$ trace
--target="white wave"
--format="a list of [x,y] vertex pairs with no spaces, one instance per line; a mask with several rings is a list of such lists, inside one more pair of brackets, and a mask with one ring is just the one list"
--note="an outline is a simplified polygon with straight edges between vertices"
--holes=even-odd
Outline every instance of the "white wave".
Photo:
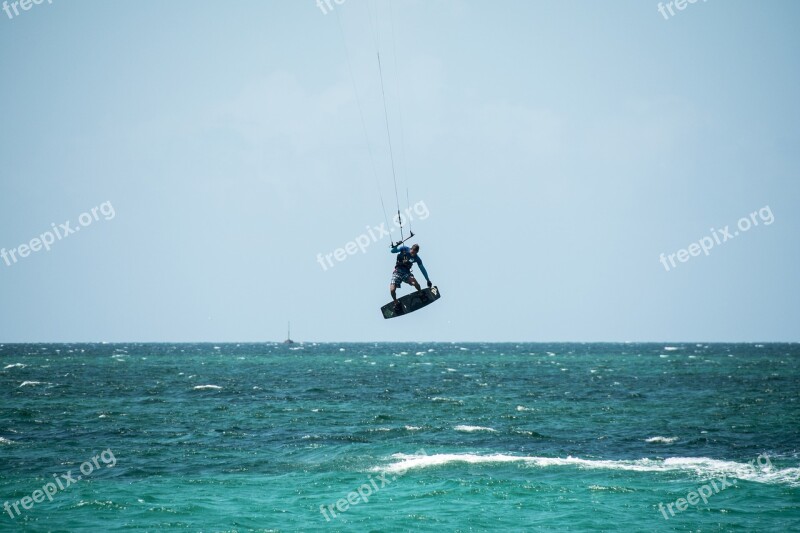
[[675,351],[681,349],[680,347],[668,346],[667,346],[663,348],[665,351]]
[[221,390],[222,388],[221,386],[213,385],[198,385],[193,388],[193,390]]
[[408,431],[417,431],[422,429],[422,427],[416,426],[407,425],[403,427]]
[[496,432],[496,430],[492,428],[479,426],[463,425],[459,425],[454,428],[456,431],[469,432],[483,431],[492,432]]
[[4,370],[14,368],[25,368],[27,365],[19,363],[15,363],[17,364],[10,364],[4,367]]
[[446,402],[453,403],[461,405],[463,405],[463,401],[451,398],[443,397],[433,397],[432,396],[431,401],[436,402]]
[[0,445],[7,445],[14,444],[14,441],[12,441],[3,437],[0,437]]
[[402,473],[408,470],[444,465],[449,463],[458,462],[474,464],[479,463],[510,462],[522,461],[525,458],[498,454],[492,455],[456,454],[415,455],[399,454],[393,454],[392,457],[401,460],[384,468],[380,467],[376,467],[371,470],[376,471],[384,471],[390,473]]
[[800,487],[800,468],[792,468],[776,469],[770,465],[742,463],[705,458],[682,458],[623,460],[590,460],[572,457],[558,458],[531,456],[519,456],[503,454],[482,455],[481,454],[449,454],[417,455],[397,454],[391,455],[398,461],[381,467],[375,467],[371,470],[392,473],[403,473],[408,470],[442,466],[454,463],[480,464],[495,463],[520,463],[528,467],[575,467],[583,469],[598,469],[643,472],[687,472],[704,479],[718,478],[722,476],[761,483],[776,484],[785,484],[795,487]]
[[25,381],[18,387],[33,386],[34,386],[42,384],[42,382],[36,381]]
[[586,488],[593,491],[603,491],[618,492],[627,493],[634,492],[634,490],[630,488],[610,486],[612,487],[597,485],[590,485]]
[[645,440],[645,442],[650,443],[655,443],[670,444],[678,440],[678,437],[672,437],[654,436],[656,437],[651,437]]
[[534,411],[534,409],[533,408],[529,408],[521,405],[516,406],[516,410],[520,412],[529,411]]

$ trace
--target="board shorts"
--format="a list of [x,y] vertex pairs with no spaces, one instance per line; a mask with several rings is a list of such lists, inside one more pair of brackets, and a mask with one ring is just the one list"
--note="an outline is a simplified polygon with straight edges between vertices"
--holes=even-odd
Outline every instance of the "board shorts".
[[409,271],[401,270],[396,268],[393,272],[390,283],[398,287],[404,282],[410,285],[411,284],[408,280],[414,276],[409,269]]

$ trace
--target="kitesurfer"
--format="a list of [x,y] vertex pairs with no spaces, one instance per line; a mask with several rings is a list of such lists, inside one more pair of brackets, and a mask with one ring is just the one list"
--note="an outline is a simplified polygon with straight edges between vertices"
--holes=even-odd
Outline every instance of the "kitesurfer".
[[[396,310],[401,307],[396,295],[396,288],[400,286],[403,282],[414,286],[418,291],[422,291],[421,287],[411,272],[412,265],[416,263],[427,281],[428,288],[431,288],[433,285],[428,276],[428,274],[418,253],[419,249],[419,244],[413,244],[410,248],[406,246],[393,246],[390,252],[398,254],[395,267],[390,282],[390,291],[394,304]],[[423,300],[428,299],[423,291],[422,295]]]

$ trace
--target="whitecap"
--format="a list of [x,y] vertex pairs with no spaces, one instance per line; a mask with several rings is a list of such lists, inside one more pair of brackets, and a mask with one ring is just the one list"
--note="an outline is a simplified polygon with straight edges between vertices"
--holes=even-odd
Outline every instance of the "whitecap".
[[481,431],[492,432],[496,432],[496,430],[492,428],[479,426],[463,425],[454,426],[454,430],[464,432],[472,432]]
[[431,401],[436,402],[443,402],[454,403],[459,405],[463,405],[463,402],[460,400],[444,397],[433,397],[432,396]]
[[3,437],[0,437],[0,445],[7,445],[14,444],[14,441],[7,439]]
[[42,382],[36,381],[25,381],[18,387],[33,386],[42,384]]
[[392,473],[402,473],[408,470],[448,465],[454,463],[480,464],[503,463],[519,463],[525,466],[542,468],[557,467],[569,467],[585,469],[598,469],[643,472],[688,472],[702,479],[719,478],[725,476],[738,479],[767,484],[783,484],[800,488],[800,468],[791,468],[777,469],[768,464],[764,469],[760,465],[712,459],[704,457],[681,457],[661,459],[615,460],[590,460],[573,457],[559,458],[532,456],[519,456],[504,454],[483,455],[467,453],[458,454],[411,455],[403,454],[392,455],[398,462],[374,468],[371,470]]
[[650,443],[655,443],[670,444],[678,440],[678,437],[670,437],[657,436],[651,437],[646,439],[645,442]]
[[221,390],[222,388],[221,386],[213,385],[198,385],[193,388],[193,390]]
[[20,363],[16,363],[14,364],[10,364],[4,367],[4,370],[14,368],[25,368],[27,365]]

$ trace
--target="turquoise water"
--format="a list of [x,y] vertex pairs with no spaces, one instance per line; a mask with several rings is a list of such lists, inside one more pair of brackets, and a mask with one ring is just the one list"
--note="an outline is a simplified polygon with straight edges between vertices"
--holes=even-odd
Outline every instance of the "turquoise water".
[[800,531],[800,404],[800,346],[796,344],[406,344],[177,344],[0,345],[0,503],[9,503],[0,516],[0,529],[34,531],[493,531]]

